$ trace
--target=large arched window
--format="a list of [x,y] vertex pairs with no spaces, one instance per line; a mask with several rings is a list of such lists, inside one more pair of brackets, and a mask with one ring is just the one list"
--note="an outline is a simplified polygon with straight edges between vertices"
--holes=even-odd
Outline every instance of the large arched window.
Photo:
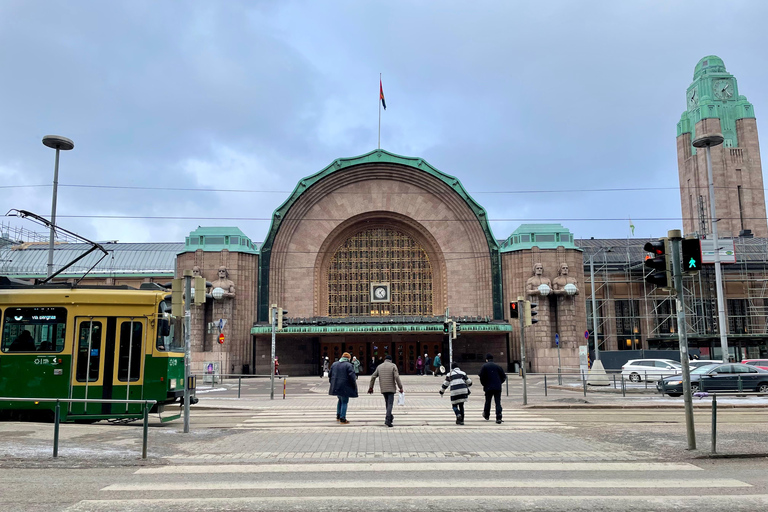
[[[427,254],[417,241],[402,231],[388,227],[380,227],[361,231],[345,240],[336,250],[330,262],[327,278],[328,288],[328,316],[335,317],[360,316],[433,315],[433,285],[432,268]],[[391,291],[391,303],[372,303],[370,299],[370,283],[389,282]]]

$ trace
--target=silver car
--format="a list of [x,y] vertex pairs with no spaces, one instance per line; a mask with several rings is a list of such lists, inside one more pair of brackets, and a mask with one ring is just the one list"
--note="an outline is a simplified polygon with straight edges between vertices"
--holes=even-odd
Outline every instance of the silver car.
[[682,372],[682,368],[679,362],[667,359],[640,359],[636,360],[629,360],[626,364],[622,366],[622,377],[627,379],[631,382],[637,383],[644,380],[655,381],[665,377],[678,374]]

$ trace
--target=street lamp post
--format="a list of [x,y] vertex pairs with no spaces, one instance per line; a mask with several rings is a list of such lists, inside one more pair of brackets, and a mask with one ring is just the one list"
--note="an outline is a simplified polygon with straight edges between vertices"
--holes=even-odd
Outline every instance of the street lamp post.
[[725,316],[725,312],[720,255],[720,251],[718,239],[718,219],[716,215],[714,184],[711,155],[710,147],[721,145],[724,140],[723,135],[715,134],[701,137],[694,140],[691,144],[697,148],[706,148],[706,153],[707,171],[709,186],[710,212],[714,250],[714,260],[716,280],[716,289],[718,309],[718,322],[723,362],[727,363],[729,359],[727,332]]
[[65,137],[54,135],[47,135],[42,139],[42,143],[46,146],[56,150],[52,200],[52,207],[50,232],[49,241],[49,248],[47,270],[47,276],[50,277],[53,273],[53,262],[55,229],[57,198],[58,175],[59,159],[59,154],[61,150],[70,150],[74,148],[73,141]]

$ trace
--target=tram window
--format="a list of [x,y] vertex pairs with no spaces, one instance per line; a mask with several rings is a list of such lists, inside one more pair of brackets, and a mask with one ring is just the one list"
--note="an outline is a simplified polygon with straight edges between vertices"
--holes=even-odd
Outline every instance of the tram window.
[[4,319],[1,348],[3,352],[61,352],[64,348],[67,312],[66,308],[54,307],[24,307],[20,308],[7,308]]
[[[76,378],[78,382],[85,382],[87,373],[89,382],[97,381],[99,377],[99,365],[101,352],[102,322],[94,321],[85,321],[80,324],[80,329],[78,339],[78,352],[76,374]],[[88,354],[89,350],[89,336],[90,338],[90,355]]]
[[159,331],[156,341],[156,347],[158,351],[179,352],[184,352],[184,347],[183,340],[179,334],[176,333],[182,333],[181,324],[181,318],[171,317],[170,322],[170,334],[167,336],[163,336]]
[[122,323],[120,331],[118,370],[118,380],[124,382],[128,380],[129,358],[130,360],[130,380],[135,381],[139,380],[141,365],[141,361],[143,357],[142,348],[143,335],[141,322],[133,322],[133,330],[131,330],[131,322]]

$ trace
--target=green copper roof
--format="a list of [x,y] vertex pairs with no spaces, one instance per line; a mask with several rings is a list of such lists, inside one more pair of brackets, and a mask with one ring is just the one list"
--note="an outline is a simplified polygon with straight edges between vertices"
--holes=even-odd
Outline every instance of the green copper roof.
[[[719,118],[725,147],[738,147],[736,128],[736,120],[755,117],[753,105],[748,102],[746,97],[738,94],[738,83],[734,76],[727,72],[723,60],[716,56],[711,55],[701,59],[695,67],[693,81],[686,91],[686,100],[687,108],[677,126],[677,136],[687,133],[691,133],[691,142],[696,138],[695,127],[696,123],[706,118]],[[696,154],[696,148],[691,147],[692,154]]]
[[[280,330],[279,334],[346,334],[367,333],[371,334],[402,333],[443,333],[443,323],[439,324],[401,324],[369,325],[309,325],[287,326]],[[470,332],[501,333],[512,332],[512,326],[507,323],[497,323],[491,324],[483,323],[477,324],[461,323],[461,335]],[[271,334],[271,325],[257,325],[252,327],[251,334]]]
[[253,242],[237,227],[199,227],[186,237],[184,250],[179,253],[194,252],[199,249],[206,251],[219,251],[227,249],[232,252],[240,252],[254,254],[258,254],[259,250],[258,245]]
[[260,249],[261,256],[259,260],[260,269],[258,309],[258,317],[260,321],[268,320],[269,274],[271,248],[281,224],[290,209],[298,200],[305,191],[326,177],[336,172],[358,165],[388,163],[406,166],[427,173],[448,185],[462,198],[474,213],[486,236],[491,260],[492,284],[494,308],[494,319],[502,319],[502,303],[501,268],[498,244],[492,233],[486,212],[467,192],[458,179],[440,171],[421,158],[401,156],[380,149],[355,157],[337,159],[320,171],[301,180],[287,200],[275,210],[269,232]]
[[503,253],[516,251],[526,249],[530,249],[535,246],[541,249],[555,249],[560,246],[571,249],[581,250],[573,243],[573,236],[568,229],[560,224],[523,224],[515,230],[511,236],[504,241],[500,250]]

